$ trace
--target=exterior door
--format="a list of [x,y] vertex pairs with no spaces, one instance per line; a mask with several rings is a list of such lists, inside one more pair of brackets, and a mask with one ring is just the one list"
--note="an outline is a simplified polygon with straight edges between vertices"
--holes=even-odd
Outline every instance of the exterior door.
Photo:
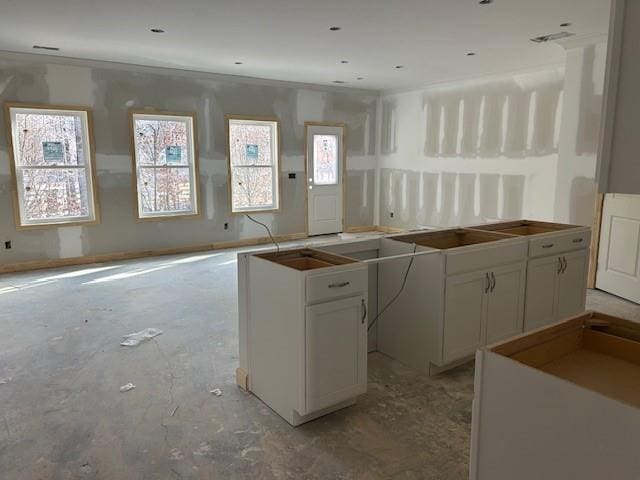
[[306,308],[306,359],[306,413],[310,413],[352,398],[367,391],[367,324],[365,302],[365,296],[355,296],[350,298],[323,303]]
[[490,344],[522,332],[523,326],[523,320],[525,267],[523,263],[518,263],[494,269],[490,274],[491,285],[487,296],[486,339],[484,343]]
[[606,194],[604,202],[602,217],[596,284],[597,288],[611,293],[640,304],[640,195]]
[[562,268],[562,263],[558,255],[556,255],[534,259],[529,261],[527,270],[527,274],[525,307],[524,330],[528,331],[552,323],[556,320],[557,286],[559,272]]
[[472,354],[481,345],[483,334],[483,322],[485,306],[485,297],[490,285],[488,272],[482,271],[448,277],[446,282],[444,330],[443,355],[444,364]]
[[586,289],[588,258],[588,249],[578,251],[561,255],[564,265],[558,277],[557,312],[557,318],[558,320],[584,312],[586,297]]
[[308,235],[316,235],[338,233],[343,231],[343,170],[344,126],[331,126],[306,123],[306,153],[308,225]]

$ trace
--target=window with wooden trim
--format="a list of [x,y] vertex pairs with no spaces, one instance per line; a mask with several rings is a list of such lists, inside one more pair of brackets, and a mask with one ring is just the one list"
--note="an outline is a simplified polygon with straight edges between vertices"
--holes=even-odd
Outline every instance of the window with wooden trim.
[[5,104],[9,132],[11,167],[13,177],[17,228],[40,226],[98,222],[93,138],[90,109],[75,107],[41,106],[15,104]]
[[199,214],[198,201],[198,164],[195,135],[195,114],[178,114],[158,112],[134,112],[131,115],[133,143],[134,168],[136,177],[137,212],[140,219],[195,215]]
[[228,117],[228,147],[230,182],[231,210],[233,213],[275,211],[279,209],[279,123],[277,119],[256,119],[241,117]]

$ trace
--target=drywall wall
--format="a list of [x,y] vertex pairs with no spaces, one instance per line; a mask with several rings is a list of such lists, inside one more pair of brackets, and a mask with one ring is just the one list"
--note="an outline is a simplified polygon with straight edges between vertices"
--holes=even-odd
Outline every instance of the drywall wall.
[[558,160],[558,146],[564,74],[564,66],[554,66],[540,71],[470,80],[458,83],[434,86],[423,90],[386,95],[380,100],[380,224],[404,228],[462,225],[505,218],[526,217],[551,220],[553,216],[555,178]]
[[590,225],[594,217],[596,158],[606,50],[603,37],[597,36],[556,47],[566,49],[566,64],[515,74],[496,76],[428,87],[423,90],[383,95],[379,102],[379,224],[399,228],[436,227],[472,224],[502,219],[525,218]]
[[596,195],[597,155],[599,140],[607,47],[605,35],[584,39],[573,40],[563,45],[566,49],[566,57],[563,105],[559,141],[558,163],[555,179],[555,200],[553,216],[554,221],[591,226],[593,222]]
[[638,45],[640,45],[640,2],[633,0],[614,0],[612,6],[611,24],[609,34],[610,51],[608,61],[608,75],[606,89],[605,119],[603,129],[603,141],[598,181],[600,192],[640,194],[640,162],[637,157],[640,150],[640,136],[637,131],[640,120],[640,97],[636,91],[640,82],[640,58]]
[[[282,209],[279,213],[255,215],[259,219],[269,225],[274,235],[304,233],[306,221],[304,159],[304,121],[344,122],[347,126],[346,226],[373,225],[374,184],[376,164],[375,143],[376,93],[353,90],[324,88],[173,70],[5,53],[0,53],[0,101],[89,106],[93,109],[98,180],[102,221],[96,226],[52,227],[16,232],[11,203],[9,161],[4,119],[0,121],[0,242],[12,241],[13,249],[0,251],[0,263],[7,263],[187,246],[265,236],[265,231],[242,216],[229,214],[224,114],[268,115],[279,117],[281,124],[282,173],[281,178]],[[149,107],[173,111],[197,112],[200,157],[201,191],[201,218],[180,219],[135,222],[129,137],[128,108]],[[289,173],[296,173],[296,179],[289,179]]]

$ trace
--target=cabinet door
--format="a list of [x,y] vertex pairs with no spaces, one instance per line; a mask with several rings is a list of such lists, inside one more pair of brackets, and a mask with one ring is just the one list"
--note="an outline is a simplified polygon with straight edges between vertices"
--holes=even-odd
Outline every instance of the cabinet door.
[[528,261],[525,302],[524,330],[528,331],[552,323],[556,320],[556,305],[558,273],[561,267],[559,256],[553,255]]
[[525,267],[524,262],[517,263],[494,269],[490,272],[491,278],[491,285],[487,297],[486,334],[485,344],[490,344],[522,332],[523,328],[524,299]]
[[488,288],[488,274],[483,271],[466,274],[454,275],[447,278],[445,292],[445,304],[443,350],[443,362],[447,363],[464,357],[473,354],[481,344],[486,292]]
[[367,324],[365,304],[366,300],[364,296],[355,296],[350,298],[323,303],[306,308],[305,330],[306,344],[306,405],[305,414],[345,401],[366,392],[367,378]]
[[558,277],[557,320],[559,320],[583,312],[584,310],[586,298],[586,285],[588,254],[588,249],[578,251],[562,255],[565,265]]

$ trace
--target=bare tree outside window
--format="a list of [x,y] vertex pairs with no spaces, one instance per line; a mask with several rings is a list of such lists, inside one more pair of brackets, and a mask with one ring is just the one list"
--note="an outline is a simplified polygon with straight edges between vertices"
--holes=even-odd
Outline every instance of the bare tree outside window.
[[277,122],[273,121],[241,120],[229,119],[229,144],[231,183],[232,212],[269,210],[278,208],[277,201],[277,163],[278,159],[277,132]]
[[133,113],[135,156],[137,179],[139,212],[142,217],[166,216],[197,213],[196,205],[195,170],[193,134],[193,125],[190,117],[180,117],[158,114],[139,114]]
[[13,149],[13,158],[16,176],[21,225],[60,223],[76,221],[90,221],[95,219],[92,193],[90,147],[86,144],[88,137],[86,112],[18,107],[9,106]]

